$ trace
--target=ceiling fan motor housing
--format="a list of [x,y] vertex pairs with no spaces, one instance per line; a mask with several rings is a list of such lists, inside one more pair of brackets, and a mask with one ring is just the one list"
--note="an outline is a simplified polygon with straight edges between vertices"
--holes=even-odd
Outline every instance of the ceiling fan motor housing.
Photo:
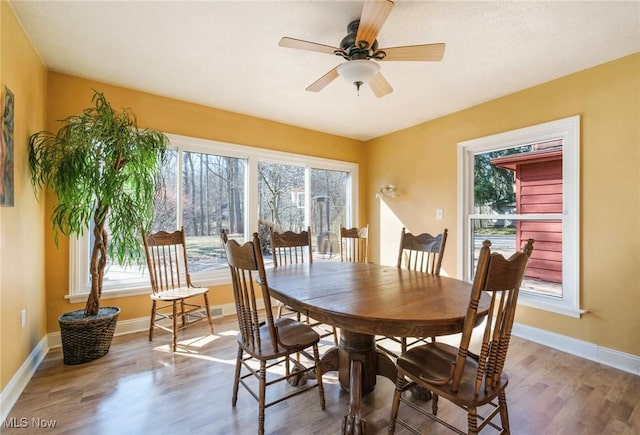
[[348,60],[355,60],[359,59],[364,60],[368,60],[373,58],[378,60],[382,59],[386,55],[384,51],[378,50],[378,43],[377,38],[369,48],[368,44],[364,41],[356,41],[356,40],[360,19],[351,22],[347,27],[348,34],[343,38],[340,44],[341,51],[337,51],[336,54],[340,55]]

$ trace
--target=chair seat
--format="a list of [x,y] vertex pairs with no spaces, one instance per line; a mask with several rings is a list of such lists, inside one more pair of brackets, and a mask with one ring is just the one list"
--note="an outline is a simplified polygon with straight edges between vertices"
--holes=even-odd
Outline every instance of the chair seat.
[[152,293],[150,296],[152,300],[171,301],[178,300],[200,295],[207,293],[209,289],[206,287],[181,287],[179,288],[173,289],[161,292],[156,294]]
[[238,333],[238,341],[244,349],[256,358],[267,360],[290,354],[307,348],[319,342],[320,338],[319,334],[315,331],[310,326],[290,318],[285,317],[274,320],[274,324],[277,330],[280,341],[277,353],[274,348],[267,324],[260,326],[260,331],[261,349],[242,342],[242,334]]
[[[411,348],[397,359],[397,364],[399,368],[411,374],[412,377],[423,377],[427,379],[447,379],[450,375],[452,366],[451,362],[456,360],[459,348],[440,342],[436,342]],[[503,372],[498,383],[492,388],[485,392],[484,379],[479,394],[475,395],[475,385],[478,363],[474,358],[467,356],[461,381],[457,393],[451,392],[451,382],[438,386],[429,381],[429,389],[436,394],[456,403],[474,406],[480,406],[490,402],[502,390],[508,385],[508,376]]]

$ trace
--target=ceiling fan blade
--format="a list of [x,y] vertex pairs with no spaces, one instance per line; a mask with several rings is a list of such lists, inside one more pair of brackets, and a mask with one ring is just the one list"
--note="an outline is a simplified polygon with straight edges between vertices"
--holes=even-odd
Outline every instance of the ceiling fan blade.
[[306,88],[307,91],[318,92],[325,88],[326,86],[338,77],[338,70],[337,72],[338,65],[331,70],[313,83]]
[[408,46],[395,47],[380,49],[386,53],[386,56],[380,61],[439,61],[443,58],[445,47],[445,43],[437,43],[435,44],[428,44]]
[[356,46],[362,41],[366,41],[368,45],[365,47],[371,47],[378,35],[383,25],[391,11],[394,5],[393,1],[389,0],[377,0],[373,1],[368,1],[364,3],[356,37]]
[[379,71],[369,82],[369,85],[377,98],[380,98],[394,91],[391,86]]
[[324,53],[330,54],[334,55],[335,51],[341,51],[338,48],[316,43],[292,38],[286,37],[282,37],[278,45],[281,47],[291,48],[305,50]]

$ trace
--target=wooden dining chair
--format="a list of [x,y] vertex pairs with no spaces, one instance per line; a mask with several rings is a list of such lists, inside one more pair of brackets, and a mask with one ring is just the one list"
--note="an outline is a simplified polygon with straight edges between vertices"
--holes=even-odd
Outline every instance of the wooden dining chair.
[[[428,233],[424,233],[417,235],[408,232],[403,226],[401,234],[399,251],[397,261],[397,267],[431,274],[439,277],[448,234],[448,229],[445,228],[442,233],[434,236]],[[386,337],[377,339],[377,345],[379,349],[397,358],[398,353],[389,347],[384,345],[387,340],[400,344],[400,353],[406,352],[409,347],[426,342],[425,337]],[[435,337],[431,337],[431,341],[435,341]]]
[[[313,263],[312,242],[311,230],[308,226],[306,231],[302,231],[297,233],[292,231],[278,232],[270,228],[270,236],[274,267],[281,265],[309,263]],[[321,331],[321,339],[332,334],[336,345],[338,344],[337,333],[335,327],[322,324],[309,318],[307,313],[302,313],[306,316],[307,323],[314,327],[318,327]],[[295,314],[298,320],[301,320],[301,314],[277,300],[278,309],[277,314],[278,318],[288,314]]]
[[[312,263],[313,259],[311,231],[309,226],[306,231],[302,231],[297,233],[289,230],[282,232],[275,231],[272,226],[270,229],[270,240],[272,251],[274,267],[281,265],[304,263]],[[294,313],[299,321],[301,318],[300,313],[287,306],[280,301],[276,301],[278,307],[277,312],[278,319],[284,315]]]
[[[231,406],[236,406],[240,384],[259,402],[258,434],[264,434],[265,409],[317,386],[321,408],[325,410],[325,402],[318,346],[320,335],[308,325],[290,317],[274,318],[272,311],[271,298],[267,281],[260,241],[257,233],[253,233],[253,240],[241,245],[236,240],[229,240],[226,232],[222,231],[221,236],[230,270],[239,327],[240,331],[237,336],[238,348]],[[307,385],[288,386],[276,396],[267,396],[266,388],[276,383],[289,380],[291,384],[297,384],[300,379],[306,379]],[[301,353],[313,362],[312,366],[304,367],[298,361]],[[258,381],[257,392],[253,387],[249,377],[255,377]],[[284,365],[284,374],[271,368]],[[264,302],[264,310],[257,307],[260,299]],[[290,370],[291,362],[296,366],[297,371]],[[297,354],[297,360],[292,359],[292,354]],[[312,356],[306,351],[312,348]],[[255,363],[260,363],[257,370]]]
[[297,233],[289,230],[282,232],[275,231],[273,228],[270,228],[270,238],[272,250],[274,266],[290,264],[307,263],[311,263],[313,260],[311,228],[307,227],[306,231],[302,231]]
[[368,262],[368,244],[369,224],[361,228],[346,228],[340,225],[339,241],[340,247],[340,258],[342,262],[355,262],[364,263]]
[[[158,328],[170,332],[172,336],[172,349],[175,353],[177,347],[177,334],[179,330],[189,326],[198,321],[208,319],[211,333],[215,333],[210,311],[207,287],[195,287],[192,283],[189,273],[184,228],[170,233],[163,231],[148,234],[143,230],[143,239],[152,291],[151,296],[152,304],[149,335],[149,341],[153,340],[154,329]],[[171,320],[171,325],[167,326],[163,320]],[[200,297],[202,302],[196,302]]]
[[441,266],[447,239],[448,231],[446,227],[441,234],[434,236],[428,233],[424,233],[417,235],[410,233],[403,227],[401,235],[397,266],[416,271],[420,271],[435,275],[440,275]]
[[[396,361],[398,373],[390,417],[389,433],[393,435],[397,423],[415,433],[420,433],[418,428],[412,427],[407,420],[398,418],[399,404],[403,404],[459,433],[477,434],[488,425],[504,433],[510,433],[506,396],[508,377],[503,371],[509,344],[516,309],[519,290],[529,258],[533,250],[533,240],[529,239],[522,252],[517,252],[508,259],[497,253],[490,253],[491,242],[485,240],[480,252],[459,347],[455,347],[441,342],[434,342],[414,347],[402,354]],[[439,397],[443,397],[467,411],[468,433],[454,426],[437,415]],[[477,322],[477,308],[482,293],[488,293],[491,297],[490,307],[487,315],[479,355],[469,350],[472,333]],[[427,408],[418,406],[403,396],[404,392],[417,386],[432,392],[431,413]],[[496,415],[500,415],[501,427],[492,422]]]

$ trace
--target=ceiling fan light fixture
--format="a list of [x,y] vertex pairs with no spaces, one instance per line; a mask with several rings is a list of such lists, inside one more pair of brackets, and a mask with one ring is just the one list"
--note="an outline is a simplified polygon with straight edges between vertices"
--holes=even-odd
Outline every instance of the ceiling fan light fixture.
[[362,84],[367,83],[379,72],[380,67],[378,63],[374,61],[361,59],[357,59],[355,60],[348,61],[339,65],[337,69],[339,75],[349,82],[355,84],[358,89]]

